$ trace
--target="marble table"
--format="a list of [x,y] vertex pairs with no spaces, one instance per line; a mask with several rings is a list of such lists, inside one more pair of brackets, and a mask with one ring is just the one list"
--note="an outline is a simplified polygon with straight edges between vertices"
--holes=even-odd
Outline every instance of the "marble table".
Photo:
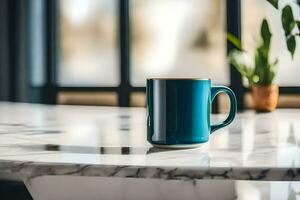
[[[180,199],[188,197],[190,199],[235,199],[277,199],[300,198],[300,119],[300,110],[294,109],[279,109],[275,112],[267,114],[257,114],[251,111],[239,113],[233,124],[211,135],[209,142],[197,149],[170,150],[153,148],[146,140],[146,112],[144,108],[95,107],[89,106],[52,106],[32,104],[18,104],[2,102],[0,106],[0,180],[19,180],[23,181],[35,199],[100,199],[165,199]],[[227,117],[221,114],[212,116],[212,121],[219,121]]]

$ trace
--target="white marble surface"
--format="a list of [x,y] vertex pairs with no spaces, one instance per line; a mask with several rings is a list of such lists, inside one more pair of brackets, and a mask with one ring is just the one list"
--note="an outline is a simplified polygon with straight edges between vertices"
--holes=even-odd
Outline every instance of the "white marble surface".
[[[84,107],[80,106],[51,106],[27,104],[0,103],[0,178],[29,180],[36,177],[49,175],[105,177],[120,177],[166,179],[171,180],[222,179],[241,180],[253,180],[300,181],[300,110],[281,110],[268,114],[256,114],[250,111],[238,115],[233,124],[211,135],[209,142],[199,149],[181,150],[161,150],[153,148],[146,140],[146,116],[145,109],[141,108]],[[224,119],[224,115],[214,115],[214,121]]]

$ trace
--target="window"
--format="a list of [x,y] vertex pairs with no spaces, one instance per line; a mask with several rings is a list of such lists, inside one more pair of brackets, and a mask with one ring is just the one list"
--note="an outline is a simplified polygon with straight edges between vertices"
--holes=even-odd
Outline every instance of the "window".
[[[264,15],[272,19],[271,26],[274,34],[272,52],[273,57],[280,55],[279,71],[277,80],[281,87],[280,91],[285,94],[294,93],[299,93],[299,82],[296,76],[300,62],[300,56],[295,56],[293,63],[288,52],[283,46],[284,42],[279,13],[269,5],[267,1],[254,0],[112,0],[54,0],[45,2],[45,8],[37,4],[36,8],[45,9],[46,29],[42,30],[36,29],[36,34],[45,34],[44,37],[31,36],[32,41],[45,40],[45,58],[37,59],[32,74],[46,74],[45,83],[41,86],[34,84],[42,91],[37,91],[37,95],[43,96],[40,101],[54,103],[58,101],[73,104],[78,104],[77,100],[86,104],[127,106],[134,105],[145,105],[145,78],[150,77],[211,77],[213,84],[223,84],[231,86],[236,93],[238,100],[238,108],[243,109],[244,95],[248,90],[241,83],[240,76],[234,69],[229,67],[226,61],[226,51],[231,49],[232,45],[226,46],[226,32],[230,31],[238,36],[241,32],[244,44],[247,49],[253,49],[254,43],[253,37],[258,33],[260,21]],[[36,68],[45,62],[46,69],[38,71]],[[36,19],[31,20],[36,24],[42,24]],[[35,51],[39,52],[40,47],[35,45]],[[52,31],[58,35],[52,38]],[[34,81],[43,83],[41,78]],[[49,94],[53,96],[49,102]],[[299,17],[299,11],[294,13]],[[218,100],[223,101],[221,95]],[[31,13],[32,18],[37,16]],[[50,56],[57,53],[59,56]],[[291,73],[295,75],[291,79]],[[296,54],[300,53],[298,48]]]
[[60,15],[59,19],[60,29],[60,55],[58,71],[58,79],[59,85],[66,86],[118,86],[119,82],[119,54],[117,40],[118,35],[117,18],[117,0],[59,0]]
[[135,86],[145,86],[146,77],[199,77],[206,78],[210,77],[214,83],[224,84],[229,85],[229,69],[226,62],[226,47],[225,24],[226,20],[225,15],[226,1],[222,0],[158,0],[154,1],[140,0],[131,0],[131,21],[132,55],[131,84]]
[[[281,13],[273,8],[266,0],[242,0],[242,31],[243,35],[242,35],[244,46],[246,49],[253,53],[253,50],[256,44],[255,39],[259,34],[260,25],[263,18],[266,17],[269,23],[271,30],[273,34],[271,46],[271,57],[274,59],[279,57],[278,71],[277,76],[275,81],[281,86],[300,86],[299,72],[300,68],[300,46],[298,45],[295,54],[294,59],[292,59],[290,54],[286,47],[284,33],[281,24]],[[294,13],[295,17],[299,18],[300,16],[299,10],[294,7]],[[297,42],[300,44],[299,37]]]

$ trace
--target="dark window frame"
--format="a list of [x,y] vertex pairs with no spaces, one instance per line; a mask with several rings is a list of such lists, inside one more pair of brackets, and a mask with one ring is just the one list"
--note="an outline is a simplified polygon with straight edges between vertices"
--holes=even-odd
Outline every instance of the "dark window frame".
[[[46,82],[44,86],[40,87],[35,87],[31,86],[32,89],[38,97],[35,101],[38,102],[50,104],[57,104],[57,96],[59,92],[116,92],[118,96],[118,105],[122,107],[126,107],[130,106],[130,95],[134,92],[146,92],[146,87],[135,87],[130,84],[130,15],[130,0],[118,0],[118,14],[120,66],[120,84],[116,87],[77,87],[59,86],[57,83],[57,75],[59,43],[59,9],[58,0],[45,0],[45,27],[46,39],[45,43],[46,51]],[[226,0],[226,27],[226,31],[231,33],[241,40],[241,0]],[[238,110],[242,110],[245,108],[244,103],[244,94],[250,90],[243,86],[241,76],[233,66],[229,65],[230,71],[230,86],[236,94],[238,102]],[[300,94],[300,87],[280,87],[280,94]],[[214,112],[218,112],[218,99],[216,99],[212,106]],[[229,52],[235,48],[231,43],[227,41],[227,52]]]

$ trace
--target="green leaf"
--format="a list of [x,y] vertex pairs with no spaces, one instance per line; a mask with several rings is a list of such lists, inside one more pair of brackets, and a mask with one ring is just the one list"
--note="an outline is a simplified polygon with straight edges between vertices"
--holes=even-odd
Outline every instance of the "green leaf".
[[243,49],[241,41],[236,37],[232,34],[228,32],[227,35],[227,37],[228,41],[229,41],[236,47],[241,50]]
[[263,40],[264,45],[267,49],[268,50],[269,50],[271,37],[272,35],[270,31],[268,23],[266,19],[263,19],[263,21],[261,25],[261,36]]
[[300,21],[296,21],[297,26],[299,31],[300,31]]
[[295,36],[291,35],[292,36],[288,37],[286,43],[287,43],[287,47],[290,52],[293,58],[296,46]]
[[272,63],[271,64],[272,67],[277,65],[278,63],[278,59],[274,59],[276,60]]
[[297,3],[300,8],[300,0],[297,0]]
[[[266,0],[271,4],[277,9],[278,9],[278,0]],[[300,1],[300,0],[299,0],[299,1]]]
[[288,5],[284,7],[282,11],[282,17],[281,15],[282,21],[282,25],[285,32],[286,37],[287,36],[290,35],[295,25],[295,22],[291,6]]

